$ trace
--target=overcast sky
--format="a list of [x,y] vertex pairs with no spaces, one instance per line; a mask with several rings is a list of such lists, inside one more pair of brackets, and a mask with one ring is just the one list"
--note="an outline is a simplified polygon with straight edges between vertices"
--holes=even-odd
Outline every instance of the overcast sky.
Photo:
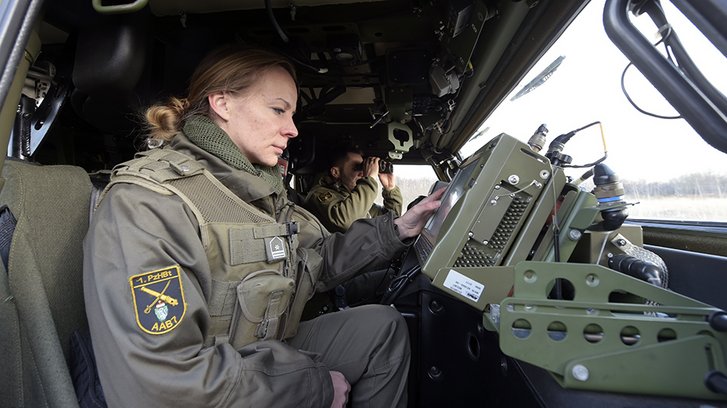
[[[534,91],[514,101],[509,100],[520,87],[514,91],[483,126],[487,132],[463,150],[468,154],[503,131],[526,142],[540,124],[545,123],[549,129],[548,142],[557,136],[595,121],[601,121],[604,125],[609,157],[606,163],[625,179],[665,180],[685,174],[704,171],[727,175],[727,156],[713,148],[700,138],[686,121],[656,119],[640,113],[630,105],[621,91],[620,76],[628,61],[606,36],[602,22],[603,1],[593,0],[521,83],[526,84],[560,55],[566,56],[561,65],[550,79]],[[667,17],[690,54],[702,71],[723,93],[727,88],[727,60],[685,19],[665,0],[664,5]],[[626,75],[626,87],[631,97],[645,110],[664,115],[676,115],[674,111],[632,65]],[[591,162],[603,155],[599,128],[594,127],[576,134],[567,145],[564,152],[574,157],[574,164]],[[656,42],[656,28],[646,15],[637,20],[638,27],[644,27],[648,38]]]

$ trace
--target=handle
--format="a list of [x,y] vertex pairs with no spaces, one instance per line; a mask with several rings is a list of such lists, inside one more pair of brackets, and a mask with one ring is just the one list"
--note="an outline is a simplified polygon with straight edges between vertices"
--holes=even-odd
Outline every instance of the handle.
[[103,5],[102,2],[104,0],[92,0],[92,3],[94,10],[101,14],[114,14],[129,13],[141,10],[143,8],[148,4],[148,0],[135,0],[130,3],[126,4],[110,5]]

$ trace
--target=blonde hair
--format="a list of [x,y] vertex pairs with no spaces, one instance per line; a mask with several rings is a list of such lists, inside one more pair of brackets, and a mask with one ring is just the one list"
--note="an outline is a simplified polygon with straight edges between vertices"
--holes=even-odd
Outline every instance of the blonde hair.
[[145,113],[149,136],[150,146],[152,141],[162,142],[171,140],[181,129],[186,119],[193,115],[201,115],[210,116],[209,95],[219,92],[232,92],[241,93],[255,82],[260,74],[273,67],[280,67],[286,70],[297,83],[295,69],[291,62],[279,55],[272,52],[260,49],[245,49],[233,46],[229,46],[214,51],[207,55],[198,66],[190,80],[187,98],[181,98],[171,97],[167,103],[154,105],[148,108]]

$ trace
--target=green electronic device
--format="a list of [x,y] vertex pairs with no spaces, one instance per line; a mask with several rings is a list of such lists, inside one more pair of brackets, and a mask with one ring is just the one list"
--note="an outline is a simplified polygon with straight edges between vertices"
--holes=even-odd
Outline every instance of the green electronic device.
[[[580,232],[589,226],[597,211],[595,199],[590,195],[575,189],[568,189],[562,169],[552,167],[547,158],[534,152],[528,145],[506,134],[500,134],[463,162],[444,194],[441,206],[426,224],[415,245],[416,253],[424,274],[433,280],[433,285],[481,310],[491,303],[499,303],[512,289],[513,265],[522,260],[546,260],[553,257],[553,239],[550,228],[577,228]],[[559,246],[561,256],[567,256],[576,244],[565,239]],[[567,209],[560,220],[553,218],[552,211],[556,207]]]
[[440,269],[448,267],[487,267],[503,265],[509,250],[553,174],[552,168],[548,160],[532,151],[527,145],[508,135],[500,134],[464,162],[444,193],[441,206],[426,224],[415,246],[424,273],[433,279]]
[[649,267],[667,269],[659,257],[637,245],[642,242],[639,227],[607,224],[611,215],[628,205],[621,199],[622,185],[598,186],[590,193],[568,182],[561,167],[511,136],[501,133],[463,163],[443,194],[441,206],[429,220],[414,246],[422,271],[437,288],[483,312],[483,326],[499,333],[500,348],[505,354],[548,370],[562,386],[569,388],[714,399],[725,399],[712,384],[726,380],[727,312],[668,290],[665,281],[657,283],[635,278],[620,266],[612,266],[613,261],[620,259],[650,263]]

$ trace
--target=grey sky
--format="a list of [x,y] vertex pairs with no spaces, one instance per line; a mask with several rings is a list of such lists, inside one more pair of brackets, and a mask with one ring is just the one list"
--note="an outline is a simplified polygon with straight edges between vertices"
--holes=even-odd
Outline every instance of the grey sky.
[[[548,142],[558,135],[581,127],[595,121],[601,121],[604,125],[609,157],[606,162],[624,178],[633,179],[664,180],[688,173],[707,171],[727,175],[727,157],[704,142],[684,119],[666,120],[649,117],[636,111],[627,101],[620,88],[621,74],[628,61],[606,36],[602,22],[603,1],[596,0],[591,2],[525,78],[522,85],[529,81],[560,55],[567,57],[552,77],[544,84],[532,92],[511,102],[511,93],[481,129],[489,128],[485,134],[463,149],[463,153],[470,154],[492,137],[503,132],[526,141],[542,122],[549,127]],[[663,2],[668,19],[705,75],[723,92],[727,89],[727,62],[724,57],[668,2]],[[645,110],[664,115],[675,115],[674,111],[640,74],[633,65],[626,76],[626,87],[631,97]],[[573,156],[575,165],[591,162],[603,155],[599,127],[594,127],[577,134],[568,144],[564,152]],[[656,29],[646,16],[641,16],[636,23],[656,43]]]

